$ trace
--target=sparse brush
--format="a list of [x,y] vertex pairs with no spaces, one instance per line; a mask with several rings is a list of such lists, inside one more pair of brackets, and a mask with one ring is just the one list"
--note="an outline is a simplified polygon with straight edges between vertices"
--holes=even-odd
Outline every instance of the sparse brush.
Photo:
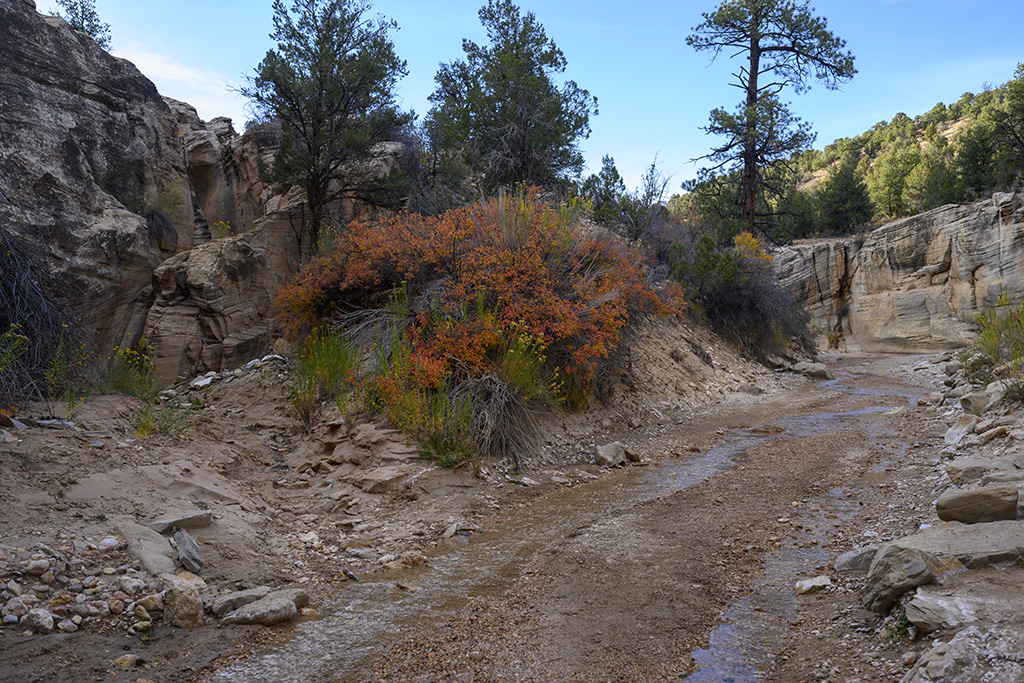
[[149,438],[155,434],[159,434],[179,440],[185,432],[199,421],[199,414],[206,403],[200,398],[193,398],[188,400],[178,397],[159,405],[154,401],[143,401],[142,406],[133,419],[133,425],[139,438],[144,439]]
[[[52,270],[48,256],[40,243],[16,232],[8,222],[26,224],[17,199],[0,184],[0,310],[0,330],[5,336],[0,342],[0,353],[5,353],[0,370],[0,393],[8,403],[17,406],[33,398],[59,398],[65,395],[68,378],[54,371],[54,362],[77,371],[77,364],[86,356],[72,358],[70,354],[84,347],[71,311],[74,297],[64,280],[57,277]],[[48,387],[47,379],[57,380],[62,386]],[[64,353],[62,358],[53,358],[58,353]]]
[[459,397],[467,397],[475,408],[472,424],[472,431],[481,451],[491,456],[510,460],[517,470],[524,460],[538,455],[543,439],[533,412],[524,398],[507,382],[493,374],[462,383],[455,392]]
[[115,392],[136,397],[145,402],[153,402],[160,388],[160,381],[150,356],[150,349],[146,347],[133,348],[116,346],[111,356],[88,372],[87,380],[91,390],[97,393],[106,393]]
[[962,355],[965,367],[973,381],[981,383],[988,382],[996,375],[1006,383],[1009,396],[1014,399],[1024,399],[1024,303],[1012,307],[1001,289],[997,308],[982,313],[977,320],[978,332],[975,341]]
[[359,404],[358,374],[361,366],[362,352],[345,336],[336,331],[316,331],[309,337],[297,363],[291,385],[287,391],[291,411],[307,431],[311,430],[316,410],[321,403],[330,401],[335,403],[343,414],[347,414]]

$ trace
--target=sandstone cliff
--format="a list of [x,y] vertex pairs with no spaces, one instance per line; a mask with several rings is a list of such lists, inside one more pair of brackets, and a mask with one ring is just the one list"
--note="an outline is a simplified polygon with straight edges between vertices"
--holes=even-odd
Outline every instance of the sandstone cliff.
[[193,245],[193,218],[186,174],[177,140],[175,119],[153,85],[131,63],[115,58],[59,19],[42,17],[27,0],[11,0],[0,4],[0,165],[0,221],[16,233],[44,244],[60,277],[77,295],[89,336],[99,348],[108,348],[121,337],[141,334],[141,320],[130,315],[154,268],[164,259]]
[[962,345],[970,341],[977,315],[997,305],[1001,291],[1014,303],[1024,302],[1024,194],[999,193],[987,200],[968,205],[949,205],[884,226],[862,237],[802,242],[782,249],[773,259],[781,281],[796,292],[824,337],[830,331],[841,331],[847,345],[865,350],[886,351]]

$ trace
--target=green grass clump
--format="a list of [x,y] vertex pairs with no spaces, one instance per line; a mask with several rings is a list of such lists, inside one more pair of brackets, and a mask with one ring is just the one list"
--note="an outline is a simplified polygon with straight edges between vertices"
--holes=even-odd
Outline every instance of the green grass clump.
[[971,380],[977,383],[986,383],[997,376],[1006,383],[1009,396],[1014,399],[1024,399],[1024,303],[1013,306],[1009,304],[1008,297],[1001,290],[997,307],[980,315],[977,321],[978,333],[973,344],[960,355]]

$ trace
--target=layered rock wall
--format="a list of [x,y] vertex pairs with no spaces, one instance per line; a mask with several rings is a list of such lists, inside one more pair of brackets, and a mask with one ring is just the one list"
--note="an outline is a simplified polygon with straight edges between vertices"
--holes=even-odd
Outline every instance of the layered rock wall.
[[74,294],[89,337],[99,349],[109,348],[121,338],[141,334],[141,319],[132,313],[155,268],[165,259],[193,245],[193,218],[187,175],[178,143],[176,122],[154,86],[131,63],[111,56],[91,39],[75,31],[60,19],[40,15],[29,0],[5,0],[0,5],[0,221],[6,229],[44,245],[57,274]]
[[889,351],[956,346],[970,343],[978,314],[998,306],[1001,293],[1010,304],[1024,302],[1024,194],[999,193],[987,200],[968,205],[949,205],[883,226],[863,237],[802,242],[782,249],[773,260],[781,281],[797,293],[823,336],[840,331],[847,346],[872,351]]

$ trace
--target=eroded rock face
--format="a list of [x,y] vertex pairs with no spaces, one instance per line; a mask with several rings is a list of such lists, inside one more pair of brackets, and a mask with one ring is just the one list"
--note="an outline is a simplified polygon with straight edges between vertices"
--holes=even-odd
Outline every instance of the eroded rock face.
[[137,300],[149,281],[152,270],[164,259],[193,245],[193,219],[187,178],[178,142],[175,120],[153,84],[129,62],[114,57],[59,19],[39,15],[31,1],[11,0],[0,4],[0,167],[0,222],[45,246],[60,276],[77,295],[90,338],[101,348],[109,348],[118,340],[141,333],[142,318],[133,314]]
[[250,229],[259,218],[278,207],[271,189],[259,179],[259,163],[272,164],[273,149],[261,147],[253,135],[239,135],[233,128],[231,119],[220,117],[207,122],[202,121],[192,105],[169,98],[164,98],[178,124],[182,149],[186,160],[188,177],[199,209],[207,225],[214,226],[214,233],[219,234],[228,226],[232,235]]
[[965,344],[971,339],[972,319],[997,304],[1001,287],[1012,302],[1024,301],[1024,194],[996,193],[991,199],[968,205],[949,205],[883,226],[864,237],[820,241],[791,245],[775,256],[774,265],[783,283],[797,293],[820,331],[841,330],[847,343],[865,350],[884,351]]
[[152,274],[154,301],[146,322],[143,339],[153,350],[154,363],[161,377],[166,381],[206,371],[237,367],[266,351],[270,343],[273,300],[281,286],[294,275],[299,263],[298,239],[301,217],[287,212],[277,212],[260,219],[252,230],[236,236],[206,243],[162,263]]

